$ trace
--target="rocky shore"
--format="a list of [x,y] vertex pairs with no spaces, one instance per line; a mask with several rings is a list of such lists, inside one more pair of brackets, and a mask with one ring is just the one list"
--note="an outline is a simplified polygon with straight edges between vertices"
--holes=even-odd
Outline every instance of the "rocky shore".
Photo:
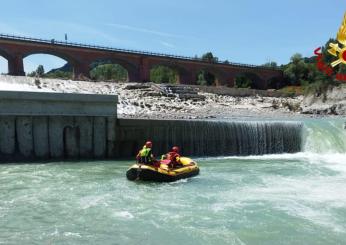
[[312,95],[306,96],[302,102],[301,106],[302,110],[302,113],[306,114],[331,115],[341,115],[346,116],[346,85],[341,85],[341,86],[330,89],[324,94]]
[[[225,94],[221,94],[211,93],[197,87],[190,88],[185,86],[181,86],[175,89],[180,91],[174,93],[174,88],[148,83],[144,84],[140,83],[95,82],[87,81],[78,81],[22,77],[0,76],[0,86],[1,90],[15,90],[57,92],[64,93],[85,93],[108,94],[115,94],[119,96],[118,112],[118,116],[124,118],[179,119],[243,118],[282,118],[299,117],[303,114],[320,114],[346,115],[345,106],[345,91],[332,92],[330,96],[334,96],[334,93],[338,94],[333,103],[322,107],[319,100],[308,99],[302,96],[294,97],[278,97],[258,95],[254,93],[250,96],[233,96]],[[325,114],[317,112],[322,108]],[[340,98],[342,104],[337,104]]]

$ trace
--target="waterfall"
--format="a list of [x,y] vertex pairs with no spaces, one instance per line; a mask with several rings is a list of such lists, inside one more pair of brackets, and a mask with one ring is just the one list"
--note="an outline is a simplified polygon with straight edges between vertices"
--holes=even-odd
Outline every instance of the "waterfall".
[[[294,153],[302,150],[302,141],[303,123],[297,122],[249,121],[193,121],[171,120],[146,121],[144,120],[133,120],[131,127],[121,127],[119,131],[120,141],[121,148],[119,152],[121,156],[128,157],[128,154],[121,151],[129,152],[128,149],[132,147],[132,155],[136,152],[146,140],[152,140],[154,144],[153,150],[156,156],[168,152],[172,146],[176,145],[180,147],[183,155],[190,156],[211,156],[256,155],[286,153]],[[136,143],[131,145],[130,141],[134,142],[134,138]],[[128,123],[123,123],[124,126]]]

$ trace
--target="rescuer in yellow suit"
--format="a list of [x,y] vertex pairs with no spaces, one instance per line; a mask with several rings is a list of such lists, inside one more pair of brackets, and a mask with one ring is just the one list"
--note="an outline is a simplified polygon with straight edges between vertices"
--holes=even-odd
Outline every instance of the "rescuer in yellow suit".
[[156,161],[153,154],[152,153],[152,143],[151,141],[147,141],[143,147],[138,153],[136,157],[138,163],[150,165],[154,164]]

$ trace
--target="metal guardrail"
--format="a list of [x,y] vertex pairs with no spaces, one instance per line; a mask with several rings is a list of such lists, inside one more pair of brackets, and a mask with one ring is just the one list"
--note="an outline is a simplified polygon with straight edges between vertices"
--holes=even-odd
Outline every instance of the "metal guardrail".
[[192,61],[196,61],[206,63],[218,64],[234,66],[241,67],[252,68],[272,70],[281,70],[278,68],[248,64],[237,63],[225,61],[218,61],[212,62],[196,57],[192,57],[176,55],[159,53],[144,51],[133,50],[108,47],[96,45],[91,45],[79,43],[70,42],[58,41],[54,39],[48,40],[47,39],[33,38],[21,36],[2,34],[0,32],[0,39],[4,39],[24,41],[34,42],[38,43],[54,45],[85,48],[106,51],[119,52],[133,54],[141,54],[151,56],[164,57],[185,60]]

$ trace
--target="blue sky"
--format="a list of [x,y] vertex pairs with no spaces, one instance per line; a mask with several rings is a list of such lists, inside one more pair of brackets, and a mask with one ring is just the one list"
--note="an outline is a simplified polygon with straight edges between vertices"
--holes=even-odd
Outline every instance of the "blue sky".
[[[67,32],[69,41],[108,46],[191,56],[198,55],[211,51],[222,60],[228,59],[233,62],[256,64],[262,64],[269,61],[275,61],[279,63],[287,63],[292,54],[299,52],[305,56],[312,56],[314,48],[322,45],[331,37],[335,37],[346,9],[346,0],[291,0],[287,1],[269,0],[258,1],[254,0],[169,0],[129,0],[125,1],[109,0],[88,1],[76,0],[61,0],[57,1],[47,0],[13,0],[1,2],[0,33],[12,34],[51,39],[62,40]],[[26,73],[36,68],[38,64],[43,64],[47,70],[61,66],[65,62],[57,58],[38,55],[33,55],[25,59],[25,67]],[[4,59],[0,58],[0,72],[7,72],[7,64]]]

